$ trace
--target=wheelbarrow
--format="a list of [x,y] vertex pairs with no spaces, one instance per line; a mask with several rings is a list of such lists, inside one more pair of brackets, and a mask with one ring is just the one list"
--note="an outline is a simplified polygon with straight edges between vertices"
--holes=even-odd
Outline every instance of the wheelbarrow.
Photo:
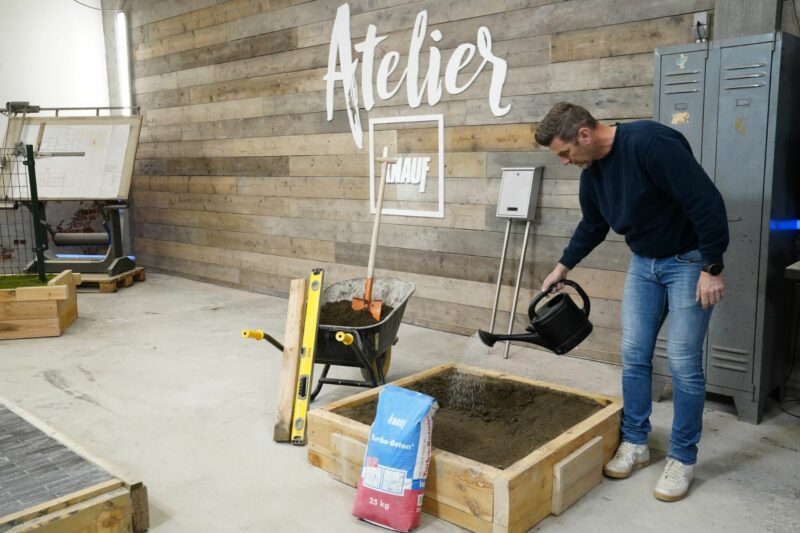
[[[411,282],[395,278],[377,278],[373,286],[373,297],[394,308],[388,315],[378,322],[369,326],[355,327],[327,324],[318,324],[314,363],[324,365],[324,369],[310,397],[311,401],[315,399],[324,384],[333,384],[371,388],[383,385],[390,366],[392,346],[399,340],[397,334],[407,302],[416,289]],[[353,297],[364,294],[365,278],[358,278],[335,283],[324,289],[321,297],[320,304],[345,300],[351,301]],[[331,366],[344,366],[360,368],[363,380],[340,379],[327,377]],[[245,329],[241,332],[243,337],[258,340],[265,340],[281,351],[285,350],[283,344],[270,335],[260,330]]]
[[[370,388],[385,384],[385,379],[390,366],[392,346],[399,340],[397,334],[407,302],[415,290],[414,283],[399,279],[382,277],[375,280],[373,288],[373,297],[392,307],[392,311],[380,321],[370,326],[354,327],[320,323],[318,327],[317,344],[315,352],[315,363],[324,365],[323,371],[311,396],[313,402],[324,384],[332,384]],[[324,289],[321,300],[322,307],[327,303],[345,300],[349,301],[364,294],[365,278],[358,278],[335,283]],[[342,379],[327,377],[331,366],[343,366],[360,368],[363,380]]]

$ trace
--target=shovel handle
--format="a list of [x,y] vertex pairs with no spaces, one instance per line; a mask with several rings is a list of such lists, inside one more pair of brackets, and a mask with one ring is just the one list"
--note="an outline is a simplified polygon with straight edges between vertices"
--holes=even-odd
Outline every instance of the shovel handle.
[[[385,181],[387,166],[390,163],[396,162],[396,160],[388,158],[388,146],[384,146],[382,156],[375,161],[381,161],[381,175],[378,187],[378,192],[376,202],[376,210],[370,246],[370,252],[367,273],[367,278],[371,280],[374,274],[374,266],[378,240],[381,214],[385,188]],[[365,298],[371,299],[371,294]]]

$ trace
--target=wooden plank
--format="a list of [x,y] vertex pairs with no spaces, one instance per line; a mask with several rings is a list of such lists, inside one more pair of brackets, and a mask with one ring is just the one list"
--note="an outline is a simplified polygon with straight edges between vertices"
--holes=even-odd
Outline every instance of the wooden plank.
[[16,301],[35,301],[58,300],[65,300],[68,296],[68,287],[65,285],[47,285],[49,286],[29,287],[22,287],[15,289],[15,297]]
[[160,108],[171,107],[189,104],[189,89],[171,89],[169,90],[164,90],[142,94],[134,94],[133,102],[144,109]]
[[207,263],[154,254],[145,253],[137,254],[137,262],[142,264],[167,270],[184,275],[190,279],[195,279],[205,281],[211,281],[215,283],[226,285],[235,285],[239,283],[239,269],[235,267],[228,267]]
[[134,533],[146,532],[150,527],[149,504],[149,500],[147,487],[142,482],[138,482],[130,486],[131,501],[132,507],[132,524]]
[[21,302],[9,301],[4,301],[0,302],[0,321],[11,320],[18,320],[40,318],[48,316],[57,316],[58,300],[43,300],[41,301],[25,301]]
[[[760,2],[754,2],[742,0],[715,1],[714,12],[714,28],[713,35],[714,39],[725,39],[773,32],[779,28],[783,4],[781,0],[767,0]],[[792,18],[791,13],[785,13],[784,18]],[[793,2],[788,9],[796,9]],[[796,27],[793,31],[800,31]]]
[[603,453],[604,461],[610,459],[619,442],[619,427],[621,416],[622,402],[617,400],[540,448],[505,471],[508,478],[508,521],[506,525],[509,531],[526,531],[533,525],[550,514],[552,507],[552,485],[553,465],[596,436],[602,437],[604,449]]
[[[277,31],[285,28],[294,27],[334,18],[337,9],[340,4],[339,0],[313,0],[313,1],[276,10],[240,19],[232,23],[231,34],[231,39],[240,39],[255,35]],[[349,2],[351,14],[355,15],[367,10],[381,10],[389,6],[407,1],[408,0],[353,0]]]
[[225,101],[246,98],[271,96],[307,92],[322,91],[326,88],[324,79],[327,69],[321,68],[310,70],[257,77],[192,87],[188,88],[190,104]]
[[0,517],[0,528],[6,528],[15,526],[25,522],[60,510],[114,490],[124,486],[124,482],[117,479],[113,479],[108,481],[94,485],[53,500],[25,509],[21,511]]
[[[231,42],[225,41],[198,48],[173,53],[134,63],[134,71],[137,78],[141,76],[155,76],[161,74],[171,74],[175,81],[175,88],[179,88],[177,71],[187,70],[254,57],[279,53],[297,48],[297,31],[294,27],[288,29]],[[137,85],[137,91],[141,86]]]
[[607,57],[648,52],[652,52],[655,48],[694,42],[693,15],[687,14],[661,18],[553,34],[551,38],[550,59],[552,63],[584,59]]
[[64,301],[58,301],[57,304],[58,308],[57,313],[60,331],[62,332],[73,322],[77,319],[78,313],[78,307],[75,287],[74,286],[70,288],[71,295],[69,299]]
[[596,436],[572,453],[553,466],[553,479],[552,514],[559,515],[579,499],[602,481],[603,455],[602,437]]
[[29,521],[16,527],[11,531],[18,533],[33,531],[44,533],[93,533],[103,531],[133,531],[132,518],[132,505],[130,492],[126,487],[122,487],[47,515]]
[[154,2],[149,0],[146,0],[136,5],[136,9],[133,9],[130,16],[131,20],[130,25],[134,28],[147,24],[166,19],[179,16],[190,12],[206,8],[216,4],[219,0],[175,0],[167,1],[163,0]]
[[307,281],[304,277],[291,280],[283,341],[284,347],[280,370],[273,437],[276,442],[287,442],[291,440],[292,415],[303,329]]
[[294,27],[280,31],[239,40],[233,41],[226,40],[209,44],[205,46],[179,50],[134,62],[133,71],[136,77],[150,76],[211,65],[253,57],[271,54],[294,49],[297,45],[297,31]]
[[173,53],[180,52],[226,42],[230,40],[230,26],[226,23],[185,33],[142,43],[133,47],[132,56],[134,61],[140,61]]
[[237,183],[238,177],[234,176],[174,176],[164,175],[162,176],[134,176],[142,179],[142,186],[136,189],[136,191],[143,191],[147,190],[158,191],[181,192],[204,194],[235,194],[237,190]]
[[[496,126],[467,126],[454,128],[446,127],[444,131],[444,148],[446,153],[457,152],[504,151],[519,150],[529,150],[536,145],[534,138],[535,126],[531,124],[505,124]],[[434,152],[438,149],[438,128],[414,128],[397,131],[398,138],[397,149],[400,153]]]
[[626,55],[615,57],[606,57],[600,58],[600,88],[608,88],[653,85],[654,57],[652,53]]
[[132,36],[132,44],[139,44],[143,42],[162,38],[231,21],[236,19],[263,11],[268,10],[270,5],[270,0],[231,0],[223,3],[196,10],[183,14],[137,26]]
[[136,174],[155,175],[174,175],[178,174],[191,175],[220,176],[287,175],[289,168],[289,158],[276,156],[268,157],[249,157],[186,158],[174,159],[140,159],[136,161],[135,170]]
[[6,320],[0,321],[0,340],[7,339],[46,337],[59,336],[61,332],[59,320],[56,315],[52,318],[44,318],[13,320]]
[[467,100],[467,115],[466,124],[472,125],[505,123],[510,120],[517,122],[539,122],[554,104],[560,101],[569,101],[584,106],[598,119],[617,118],[652,118],[652,87],[632,87],[628,88],[606,89],[559,93],[553,93],[523,96],[513,96],[504,98],[504,104],[513,106],[509,115],[496,118],[489,108],[489,101],[483,100]]

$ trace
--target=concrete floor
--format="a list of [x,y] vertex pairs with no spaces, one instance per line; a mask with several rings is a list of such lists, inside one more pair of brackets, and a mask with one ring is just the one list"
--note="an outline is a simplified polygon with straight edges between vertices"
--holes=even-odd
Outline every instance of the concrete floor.
[[[271,442],[280,354],[266,343],[241,340],[239,332],[242,327],[258,327],[282,337],[286,300],[150,272],[146,281],[112,294],[80,293],[79,318],[61,338],[0,342],[0,394],[148,486],[153,533],[186,532],[335,532],[380,531],[350,516],[355,491],[306,463],[305,449]],[[668,505],[652,498],[652,490],[662,469],[672,408],[672,401],[666,400],[654,406],[652,448],[657,462],[624,481],[606,480],[560,517],[552,516],[537,525],[536,531],[727,531],[800,532],[800,421],[783,414],[773,402],[758,427],[737,421],[729,404],[708,405],[696,479],[689,499]],[[398,378],[452,360],[612,395],[620,395],[620,369],[615,366],[515,347],[506,361],[497,348],[489,355],[468,354],[469,338],[403,324],[393,358],[390,378]],[[453,525],[424,514],[420,532],[461,531]],[[352,394],[354,389],[327,385],[317,402],[321,404]]]

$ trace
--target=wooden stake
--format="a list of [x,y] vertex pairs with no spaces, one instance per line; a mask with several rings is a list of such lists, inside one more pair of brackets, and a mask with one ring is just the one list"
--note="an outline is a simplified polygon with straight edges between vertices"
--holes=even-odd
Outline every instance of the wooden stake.
[[277,442],[287,442],[291,440],[291,431],[293,415],[294,398],[300,352],[302,339],[307,283],[305,278],[291,280],[284,336],[284,348],[279,381],[273,439]]

